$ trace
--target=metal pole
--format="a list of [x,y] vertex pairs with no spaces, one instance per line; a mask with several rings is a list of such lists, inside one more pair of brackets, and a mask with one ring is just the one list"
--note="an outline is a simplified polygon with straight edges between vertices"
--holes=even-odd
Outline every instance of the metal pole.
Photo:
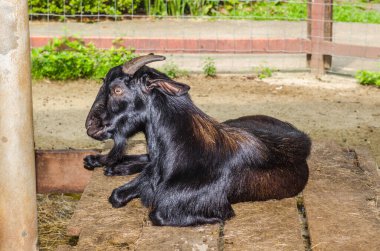
[[35,168],[31,90],[30,69],[30,59],[28,13],[27,0],[2,0],[0,4],[0,128],[0,251],[6,251],[15,250],[19,251],[26,250],[37,250],[37,221]]

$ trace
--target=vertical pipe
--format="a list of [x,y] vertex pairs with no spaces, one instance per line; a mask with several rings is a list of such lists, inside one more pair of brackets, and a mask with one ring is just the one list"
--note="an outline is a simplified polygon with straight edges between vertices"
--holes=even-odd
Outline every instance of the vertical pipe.
[[8,0],[0,2],[0,128],[0,251],[15,250],[19,251],[26,250],[37,250],[37,221],[35,167],[32,108],[31,84],[30,75],[30,58],[28,12],[27,0]]

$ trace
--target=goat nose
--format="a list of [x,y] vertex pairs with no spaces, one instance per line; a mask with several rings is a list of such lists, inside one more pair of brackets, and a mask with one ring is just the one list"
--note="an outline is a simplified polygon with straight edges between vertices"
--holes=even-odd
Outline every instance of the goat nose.
[[86,127],[91,127],[93,124],[93,120],[88,120],[86,124]]

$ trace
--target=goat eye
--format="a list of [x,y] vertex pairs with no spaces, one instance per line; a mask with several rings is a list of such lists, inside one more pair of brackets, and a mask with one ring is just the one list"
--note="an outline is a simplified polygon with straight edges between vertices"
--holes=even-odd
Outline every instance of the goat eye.
[[117,87],[114,89],[114,93],[117,95],[122,95],[123,93],[123,89],[119,87]]

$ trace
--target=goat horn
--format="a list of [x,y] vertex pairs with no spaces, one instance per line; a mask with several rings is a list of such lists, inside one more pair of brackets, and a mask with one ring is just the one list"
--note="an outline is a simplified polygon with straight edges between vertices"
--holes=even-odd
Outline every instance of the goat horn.
[[153,53],[143,56],[137,57],[123,64],[122,71],[127,74],[132,76],[143,66],[149,63],[157,61],[162,61],[166,59],[164,56],[156,55],[155,55]]

